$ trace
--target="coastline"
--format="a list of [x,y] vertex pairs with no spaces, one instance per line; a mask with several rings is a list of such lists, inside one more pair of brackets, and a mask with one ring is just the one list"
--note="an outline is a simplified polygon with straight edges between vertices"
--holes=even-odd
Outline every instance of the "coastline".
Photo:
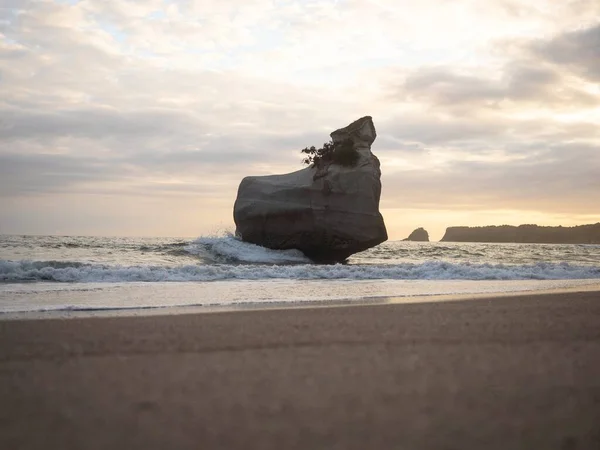
[[[29,311],[5,311],[0,314],[0,320],[33,320],[96,317],[127,317],[208,313],[262,310],[318,308],[442,302],[461,300],[474,300],[491,297],[498,298],[510,296],[600,291],[600,281],[593,279],[577,280],[545,280],[474,281],[468,280],[442,281],[434,280],[392,281],[387,289],[381,286],[389,282],[351,281],[354,286],[362,285],[363,296],[314,297],[316,293],[336,285],[341,285],[339,281],[282,283],[276,280],[269,285],[258,282],[261,298],[254,301],[247,297],[254,289],[247,289],[254,281],[243,281],[240,288],[231,289],[235,284],[231,281],[206,284],[184,283],[164,283],[160,284],[130,283],[123,285],[82,285],[81,290],[74,284],[73,289],[18,293],[0,292],[0,302],[9,300],[10,296],[38,296],[43,302],[50,291],[55,298],[61,297],[66,304],[75,305],[69,309]],[[239,295],[239,300],[233,297],[222,303],[214,300],[219,297],[219,287],[227,289],[229,294]],[[307,285],[311,286],[296,301],[288,297],[301,292]],[[148,306],[139,306],[139,298],[154,299],[146,301]],[[114,308],[104,307],[107,299],[111,300]],[[171,298],[172,304],[164,305],[164,298]],[[157,302],[160,306],[151,306]],[[96,307],[99,302],[103,307]]]
[[326,308],[300,308],[154,316],[0,321],[0,415],[3,424],[0,440],[1,448],[41,449],[50,447],[67,449],[126,448],[274,448],[423,448],[499,449],[510,448],[596,448],[600,442],[597,426],[600,410],[598,379],[600,372],[600,291],[593,290],[565,293],[505,296],[466,300]]

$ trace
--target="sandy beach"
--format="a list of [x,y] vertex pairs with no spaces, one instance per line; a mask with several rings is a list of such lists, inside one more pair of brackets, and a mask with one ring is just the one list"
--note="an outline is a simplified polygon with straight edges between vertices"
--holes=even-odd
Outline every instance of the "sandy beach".
[[430,303],[295,309],[131,317],[0,321],[0,448],[9,449],[166,449],[322,449],[599,449],[600,445],[600,292],[579,292]]

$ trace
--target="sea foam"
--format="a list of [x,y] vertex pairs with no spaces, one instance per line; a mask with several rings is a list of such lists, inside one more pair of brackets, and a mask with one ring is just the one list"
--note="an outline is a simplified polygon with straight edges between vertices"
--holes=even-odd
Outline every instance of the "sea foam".
[[18,261],[0,260],[0,281],[7,282],[48,281],[61,282],[154,282],[187,281],[249,280],[289,279],[294,280],[457,280],[522,280],[593,279],[600,278],[600,266],[583,266],[566,263],[543,263],[519,265],[454,263],[435,261],[420,263],[406,263],[383,265],[358,265],[347,264],[326,265],[304,264],[289,265],[261,264],[211,264],[161,266],[145,265],[133,266],[93,264],[64,261]]
[[336,280],[288,280],[230,281],[167,283],[18,283],[0,284],[0,320],[10,318],[12,314],[50,311],[81,314],[114,313],[150,314],[169,308],[187,308],[179,312],[197,311],[191,308],[227,308],[240,309],[308,305],[322,306],[339,304],[408,303],[427,301],[445,301],[439,296],[463,296],[510,294],[540,291],[598,288],[598,280],[513,280],[509,281],[423,280],[368,280],[358,281]]
[[231,233],[227,233],[223,236],[219,236],[201,237],[186,246],[185,249],[188,253],[210,259],[216,262],[263,263],[264,264],[294,264],[303,263],[307,264],[311,262],[301,251],[293,249],[289,250],[274,250],[242,241],[236,238]]

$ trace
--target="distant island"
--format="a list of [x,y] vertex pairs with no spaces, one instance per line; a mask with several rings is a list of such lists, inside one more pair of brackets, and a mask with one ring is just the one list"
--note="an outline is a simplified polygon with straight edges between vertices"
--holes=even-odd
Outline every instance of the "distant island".
[[406,238],[402,240],[404,241],[427,242],[429,242],[429,237],[428,232],[423,228],[421,227],[416,229]]
[[503,243],[555,243],[578,244],[600,244],[600,223],[595,224],[567,227],[558,226],[554,227],[548,226],[541,226],[528,224],[517,226],[504,225],[500,226],[468,227],[448,227],[441,241],[450,242],[480,242]]

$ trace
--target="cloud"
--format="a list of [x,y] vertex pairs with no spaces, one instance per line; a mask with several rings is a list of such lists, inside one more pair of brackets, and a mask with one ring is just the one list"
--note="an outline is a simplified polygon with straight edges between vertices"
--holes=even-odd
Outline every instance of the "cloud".
[[559,35],[550,40],[544,41],[536,41],[532,43],[530,48],[534,54],[547,61],[556,64],[557,67],[563,70],[570,70],[591,81],[600,81],[600,22],[590,27],[567,32]]
[[[492,204],[553,210],[594,209],[590,199],[598,186],[600,139],[597,83],[599,75],[597,1],[577,0],[560,2],[496,0],[490,2],[425,0],[411,3],[388,0],[303,1],[237,0],[136,1],[108,2],[93,0],[74,2],[6,0],[0,10],[0,191],[3,203],[14,205],[17,198],[23,215],[29,201],[40,196],[60,203],[69,196],[105,195],[200,198],[220,210],[229,210],[239,182],[244,175],[288,172],[301,168],[299,149],[326,141],[330,132],[365,114],[373,115],[379,136],[373,148],[384,163],[384,205],[471,208]],[[16,210],[4,207],[0,220]]]
[[597,57],[597,24],[574,32],[563,32],[547,39],[519,39],[517,48],[513,45],[500,65],[477,68],[470,65],[439,65],[396,70],[399,80],[389,81],[385,98],[397,105],[398,113],[381,124],[379,131],[388,143],[382,155],[383,162],[393,162],[394,143],[400,163],[393,164],[386,176],[384,163],[385,192],[390,188],[396,196],[384,198],[388,208],[440,208],[444,204],[457,209],[487,209],[492,205],[497,208],[579,213],[599,212],[593,192],[600,191],[600,130],[597,125],[600,115],[600,91],[592,89],[587,82],[595,73]]
[[392,190],[397,195],[387,198],[385,208],[434,208],[443,205],[450,209],[463,209],[467,210],[512,209],[527,211],[566,212],[583,214],[593,212],[598,213],[596,197],[589,193],[600,192],[600,180],[597,175],[600,164],[600,154],[598,146],[559,144],[551,146],[537,146],[528,145],[521,149],[523,157],[505,162],[452,160],[448,162],[444,170],[434,171],[425,168],[404,171],[385,177],[384,190]]
[[120,139],[134,136],[141,139],[147,139],[169,133],[184,133],[193,125],[201,131],[201,124],[185,111],[162,108],[156,108],[138,111],[121,111],[113,108],[91,107],[77,107],[66,109],[33,111],[13,108],[5,108],[0,111],[0,128],[2,132],[2,140],[29,139],[35,138],[44,139],[66,136],[76,136],[102,140],[107,139]]
[[426,67],[413,71],[400,86],[395,96],[413,102],[425,102],[430,105],[450,109],[459,109],[464,112],[473,111],[478,114],[480,109],[495,110],[527,106],[561,109],[572,109],[597,106],[600,101],[600,95],[587,92],[583,86],[573,83],[556,68],[534,60],[524,61],[510,61],[498,74],[474,75],[448,67]]

